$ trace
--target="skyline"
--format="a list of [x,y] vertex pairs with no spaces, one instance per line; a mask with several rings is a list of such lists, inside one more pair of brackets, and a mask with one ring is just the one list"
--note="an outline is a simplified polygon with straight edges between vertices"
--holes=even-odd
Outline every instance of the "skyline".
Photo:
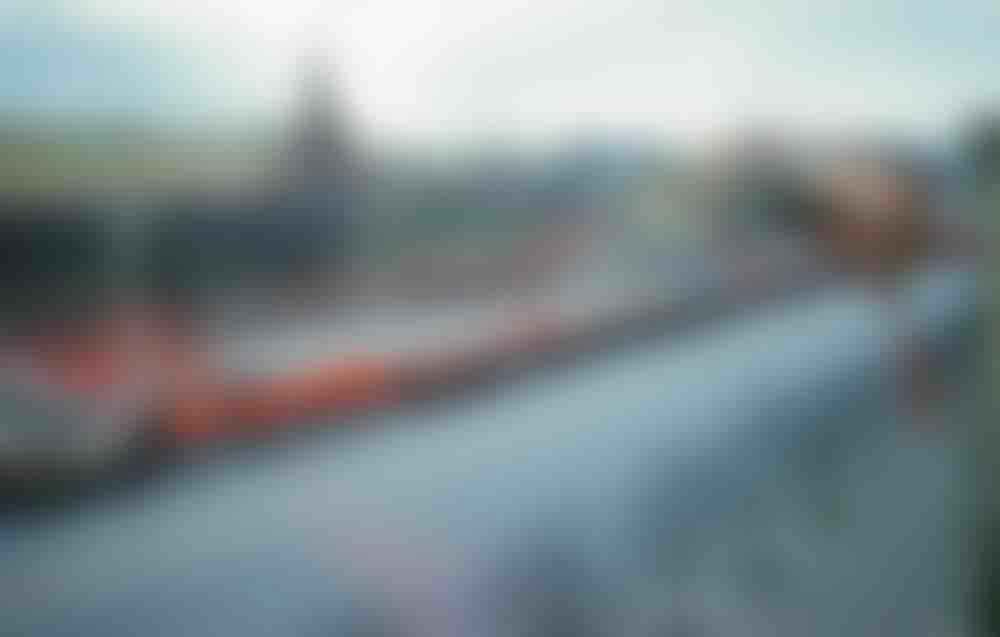
[[297,60],[317,48],[329,53],[346,108],[360,128],[377,139],[416,140],[433,144],[490,139],[532,141],[564,137],[580,131],[636,131],[677,142],[696,141],[726,129],[755,123],[836,134],[841,129],[896,131],[934,139],[946,134],[972,110],[1000,102],[1000,77],[991,70],[1000,53],[1000,5],[983,0],[949,4],[888,1],[871,7],[855,0],[821,7],[780,0],[761,6],[748,0],[690,3],[637,0],[623,4],[561,0],[494,2],[439,0],[316,3],[309,0],[216,2],[133,0],[51,0],[47,3],[0,8],[0,72],[7,78],[0,90],[0,112],[100,114],[175,123],[273,122],[287,111]]

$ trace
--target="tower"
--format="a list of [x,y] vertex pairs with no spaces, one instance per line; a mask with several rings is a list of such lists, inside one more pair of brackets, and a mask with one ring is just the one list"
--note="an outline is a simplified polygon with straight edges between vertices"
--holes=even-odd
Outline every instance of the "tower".
[[363,197],[359,166],[326,56],[315,52],[304,57],[285,149],[283,176],[283,203],[274,209],[275,217],[267,230],[272,241],[299,272],[341,272],[347,267],[357,239],[355,230]]
[[333,80],[333,74],[325,56],[318,53],[312,53],[305,58],[299,82],[297,100],[291,125],[291,137],[286,157],[289,185],[295,190],[314,194],[327,193],[332,195],[354,186],[355,174],[353,151]]

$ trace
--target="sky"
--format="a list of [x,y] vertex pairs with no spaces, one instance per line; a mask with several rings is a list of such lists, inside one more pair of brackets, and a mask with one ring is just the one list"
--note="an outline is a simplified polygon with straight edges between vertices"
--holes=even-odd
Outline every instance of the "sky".
[[763,124],[830,133],[851,129],[897,130],[924,136],[945,135],[969,110],[1000,102],[1000,1],[847,0],[822,2],[782,0],[507,0],[6,0],[0,9],[0,111],[106,114],[184,123],[276,121],[285,113],[303,57],[312,51],[326,54],[350,117],[373,138],[429,141],[546,139],[591,130],[639,132],[676,141],[697,141],[727,128]]

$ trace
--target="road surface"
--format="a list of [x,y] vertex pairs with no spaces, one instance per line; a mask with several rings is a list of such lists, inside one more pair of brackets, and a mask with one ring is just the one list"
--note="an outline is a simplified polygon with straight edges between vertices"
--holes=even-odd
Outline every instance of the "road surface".
[[[651,340],[572,367],[525,378],[486,395],[379,416],[359,427],[307,431],[269,445],[204,451],[152,482],[43,513],[11,513],[0,519],[0,616],[8,635],[79,636],[662,634],[691,623],[706,626],[709,634],[912,635],[911,628],[953,625],[963,582],[959,551],[969,512],[959,436],[931,439],[915,434],[895,414],[887,363],[891,337],[884,308],[863,290],[845,284],[719,323],[678,339]],[[971,306],[968,275],[939,270],[921,278],[912,300],[915,323],[946,336],[955,332]]]

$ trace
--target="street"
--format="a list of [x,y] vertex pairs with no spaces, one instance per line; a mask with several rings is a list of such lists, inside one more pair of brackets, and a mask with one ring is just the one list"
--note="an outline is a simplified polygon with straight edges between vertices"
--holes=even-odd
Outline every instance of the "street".
[[[963,584],[959,555],[970,512],[960,433],[937,441],[916,436],[895,415],[886,356],[890,335],[883,308],[864,290],[845,284],[709,325],[683,337],[651,339],[579,364],[516,380],[487,394],[371,417],[357,427],[309,430],[268,444],[205,450],[147,484],[45,513],[9,513],[0,520],[0,616],[11,635],[320,635],[389,634],[555,634],[580,621],[596,634],[661,634],[677,621],[698,622],[719,634],[886,635],[954,619]],[[933,271],[918,278],[910,309],[916,325],[947,340],[959,331],[972,306],[970,276],[962,271]]]

